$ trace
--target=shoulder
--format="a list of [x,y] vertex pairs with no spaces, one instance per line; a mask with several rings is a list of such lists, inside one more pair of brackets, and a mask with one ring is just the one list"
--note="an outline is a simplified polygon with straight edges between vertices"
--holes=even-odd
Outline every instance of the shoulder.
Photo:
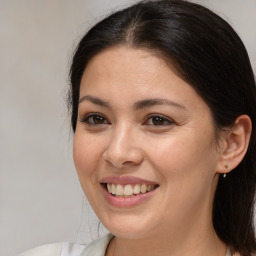
[[16,255],[19,256],[93,256],[91,255],[100,256],[104,256],[105,254],[106,249],[110,241],[113,237],[113,235],[109,234],[108,234],[99,239],[94,241],[87,245],[81,245],[73,243],[57,243],[49,244],[37,247],[23,253]]
[[17,255],[20,256],[60,256],[61,254],[62,244],[60,243],[56,243],[52,244],[49,244],[37,247],[29,250],[23,253]]
[[110,241],[113,237],[113,235],[111,234],[107,234],[101,238],[95,241],[94,241],[86,246],[82,252],[80,256],[104,256],[105,254],[105,252]]
[[73,243],[55,243],[53,244],[49,244],[37,247],[20,254],[16,255],[19,256],[79,256],[85,247],[84,245],[81,245]]

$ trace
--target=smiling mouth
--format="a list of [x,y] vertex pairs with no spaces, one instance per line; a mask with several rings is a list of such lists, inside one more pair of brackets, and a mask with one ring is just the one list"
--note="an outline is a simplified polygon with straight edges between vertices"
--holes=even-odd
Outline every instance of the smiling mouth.
[[145,194],[154,190],[158,187],[158,185],[149,184],[151,185],[142,184],[125,184],[127,185],[116,184],[106,183],[104,184],[108,192],[114,196],[119,197],[132,197],[136,196],[140,194]]

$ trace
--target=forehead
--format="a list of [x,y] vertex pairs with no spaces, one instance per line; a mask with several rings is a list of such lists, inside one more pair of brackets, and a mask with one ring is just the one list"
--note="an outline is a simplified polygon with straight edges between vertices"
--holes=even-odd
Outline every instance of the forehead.
[[[157,80],[161,77],[167,81],[174,80],[173,72],[163,59],[159,57],[153,52],[143,49],[137,49],[125,47],[115,47],[103,51],[98,54],[91,59],[86,67],[86,68],[82,77],[81,85],[91,86],[92,82],[95,86],[95,82],[104,82],[108,81],[124,87],[127,83],[131,82],[140,85],[140,88],[144,84],[149,84]],[[156,88],[158,83],[155,83]]]
[[143,49],[136,49],[124,47],[115,47],[103,51],[98,54],[91,59],[88,64],[85,70],[84,75],[86,81],[93,79],[108,78],[108,80],[117,80],[120,78],[124,80],[130,79],[137,80],[141,83],[142,81],[146,81],[149,79],[151,79],[158,74],[160,70],[164,71],[163,67],[166,66],[163,60],[153,54],[153,53]]
[[197,100],[202,100],[192,87],[179,77],[173,69],[161,58],[153,52],[143,49],[138,49],[123,47],[115,47],[103,51],[92,58],[89,62],[85,70],[81,81],[80,92],[80,98],[85,95],[94,93],[95,94],[105,96],[109,93],[119,94],[119,97],[123,96],[129,96],[128,99],[131,100],[137,97],[138,99],[148,97],[146,98],[166,97],[175,98],[187,103]]

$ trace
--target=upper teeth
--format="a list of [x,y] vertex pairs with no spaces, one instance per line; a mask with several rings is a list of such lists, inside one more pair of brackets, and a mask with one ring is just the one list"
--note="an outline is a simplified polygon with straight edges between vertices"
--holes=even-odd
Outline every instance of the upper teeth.
[[136,195],[141,193],[145,193],[153,190],[156,186],[156,185],[137,184],[136,185],[126,184],[128,185],[114,184],[107,183],[107,186],[108,192],[114,195],[119,196],[129,196]]

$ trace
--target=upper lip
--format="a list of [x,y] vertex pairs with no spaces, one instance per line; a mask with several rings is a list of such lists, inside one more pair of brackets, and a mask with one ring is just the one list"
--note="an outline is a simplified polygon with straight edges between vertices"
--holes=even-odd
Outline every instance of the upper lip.
[[146,180],[138,177],[130,176],[110,176],[108,177],[102,178],[100,181],[100,183],[121,184],[119,185],[134,184],[140,184],[153,185],[157,185],[157,183],[152,181]]

